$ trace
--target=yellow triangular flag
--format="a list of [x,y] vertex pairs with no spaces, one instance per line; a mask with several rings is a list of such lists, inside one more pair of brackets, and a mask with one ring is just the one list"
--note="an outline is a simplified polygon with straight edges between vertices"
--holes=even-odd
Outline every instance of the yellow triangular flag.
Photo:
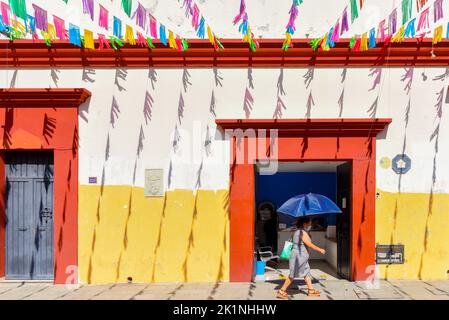
[[126,24],[125,41],[127,42],[131,45],[135,45],[136,43],[135,37],[134,35],[134,31],[131,26],[127,25]]
[[26,32],[26,28],[25,27],[21,22],[17,21],[17,27],[20,31],[24,33]]
[[[214,38],[215,38],[211,29],[208,25],[207,28],[207,32],[209,41],[213,44],[214,44]],[[250,32],[249,26],[248,28],[249,32]]]
[[442,25],[440,26],[435,28],[434,30],[434,34],[432,42],[433,44],[437,44],[442,41],[443,31],[443,27]]
[[11,18],[10,23],[11,21],[11,26],[14,28],[18,29],[20,32],[25,33],[26,31],[26,29],[24,25],[19,21],[17,19]]
[[174,35],[174,34],[170,29],[169,31],[169,38],[168,36],[169,47],[175,49],[177,48],[176,41]]
[[56,32],[55,28],[53,24],[49,23],[48,26],[48,30],[47,32],[50,38],[50,39],[55,40],[56,38]]
[[325,51],[330,51],[330,48],[328,44],[327,45],[329,35],[327,32],[323,38],[321,45],[322,50]]
[[94,41],[93,36],[93,32],[89,30],[85,29],[84,32],[84,47],[88,49],[95,49]]
[[368,39],[367,32],[366,32],[362,34],[360,46],[360,51],[367,51],[368,49]]
[[405,32],[405,25],[401,26],[399,30],[393,37],[391,41],[392,42],[402,42],[403,38],[404,40]]

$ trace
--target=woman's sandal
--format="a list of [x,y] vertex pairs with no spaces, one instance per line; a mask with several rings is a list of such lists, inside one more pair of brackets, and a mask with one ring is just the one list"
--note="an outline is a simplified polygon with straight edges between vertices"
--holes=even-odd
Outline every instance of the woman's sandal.
[[320,291],[318,291],[314,289],[308,289],[308,296],[310,296],[319,297],[320,295]]
[[281,289],[279,290],[278,290],[277,294],[277,298],[279,299],[288,300],[289,298],[289,296],[287,292]]

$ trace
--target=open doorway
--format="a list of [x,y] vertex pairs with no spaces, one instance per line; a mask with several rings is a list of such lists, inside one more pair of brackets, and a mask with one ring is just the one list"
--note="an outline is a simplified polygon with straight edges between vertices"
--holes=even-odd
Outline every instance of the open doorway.
[[284,244],[292,236],[292,228],[280,222],[276,210],[291,197],[301,194],[314,193],[323,195],[334,201],[341,210],[341,214],[334,214],[314,216],[311,233],[312,241],[318,246],[327,249],[324,256],[316,252],[310,252],[310,263],[313,277],[323,279],[336,279],[340,278],[351,279],[351,235],[351,205],[352,167],[351,162],[345,161],[284,161],[278,163],[278,171],[272,175],[264,175],[260,165],[256,162],[255,187],[255,233],[254,246],[257,251],[272,252],[273,259],[267,261],[266,280],[278,280],[280,276],[288,274],[288,261],[283,261],[278,259]]

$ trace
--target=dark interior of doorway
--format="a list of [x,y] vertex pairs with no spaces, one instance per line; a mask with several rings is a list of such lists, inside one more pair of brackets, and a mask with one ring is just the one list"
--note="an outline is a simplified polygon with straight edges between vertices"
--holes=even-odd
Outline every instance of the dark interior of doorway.
[[[311,232],[314,242],[321,246],[326,247],[327,252],[324,260],[319,260],[318,254],[312,254],[310,263],[312,268],[326,269],[328,273],[337,278],[351,279],[350,264],[351,255],[350,248],[351,243],[350,234],[352,168],[351,162],[337,161],[308,161],[306,162],[279,162],[277,173],[270,175],[265,175],[258,165],[256,165],[256,188],[255,192],[256,202],[255,237],[255,251],[256,259],[260,257],[257,251],[271,251],[275,257],[279,255],[284,243],[292,232],[283,225],[279,223],[276,211],[286,200],[295,195],[312,192],[322,194],[328,197],[336,203],[343,213],[336,215],[313,216],[314,231]],[[278,270],[288,268],[285,263],[276,258],[267,262],[267,265]]]

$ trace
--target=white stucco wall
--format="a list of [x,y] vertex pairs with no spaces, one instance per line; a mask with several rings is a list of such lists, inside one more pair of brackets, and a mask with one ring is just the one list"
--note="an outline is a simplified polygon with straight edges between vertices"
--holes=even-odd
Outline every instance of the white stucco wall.
[[[373,87],[376,77],[372,69],[362,68],[348,68],[344,82],[342,75],[343,69],[316,69],[310,82],[304,83],[311,70],[303,69],[188,69],[160,69],[156,70],[136,69],[121,69],[1,70],[0,86],[21,88],[34,87],[84,87],[92,92],[92,97],[80,109],[80,184],[88,184],[88,177],[95,176],[101,181],[103,166],[105,170],[105,185],[130,185],[143,186],[143,169],[148,168],[165,168],[166,184],[171,189],[178,188],[227,189],[229,181],[229,146],[217,135],[214,115],[211,111],[211,98],[214,93],[216,118],[245,118],[244,97],[247,89],[254,101],[248,118],[272,118],[279,98],[285,103],[281,118],[305,118],[309,110],[311,118],[336,118],[340,116],[346,118],[392,118],[393,122],[385,133],[378,136],[377,160],[401,154],[406,136],[405,152],[412,160],[412,170],[401,178],[401,192],[429,193],[432,187],[434,193],[449,193],[449,119],[445,111],[448,104],[447,90],[449,83],[448,70],[441,68],[417,68],[413,69],[393,68],[377,69],[382,71],[379,83]],[[377,186],[384,191],[398,192],[399,176],[390,169],[384,169],[377,165]],[[204,155],[185,162],[179,157],[192,149],[190,139],[199,139],[198,144]],[[153,99],[150,118],[146,123],[144,113],[145,99],[147,92]],[[173,152],[173,145],[175,126],[180,136],[177,152]],[[206,140],[212,141],[211,154],[206,156],[204,144]],[[141,126],[144,134],[141,153],[137,156]],[[114,98],[118,109],[112,126],[111,115]],[[378,103],[375,115],[371,107],[377,98]],[[179,109],[181,94],[184,101],[183,111]],[[338,104],[344,87],[343,105]],[[411,79],[410,93],[405,89]],[[436,179],[433,184],[434,158]],[[137,163],[135,181],[133,181],[135,163]],[[315,105],[308,103],[311,94]],[[433,135],[439,125],[439,136]],[[252,80],[252,87],[247,77],[250,73]],[[438,151],[436,154],[436,141],[438,137]],[[110,150],[106,162],[106,149]],[[206,138],[208,126],[210,139]],[[154,77],[152,84],[149,74]],[[405,123],[408,114],[407,130]]]
[[[447,106],[448,71],[443,68],[418,68],[406,70],[402,68],[371,69],[363,68],[348,69],[343,82],[342,69],[217,69],[189,69],[188,70],[104,69],[0,70],[0,87],[83,87],[92,91],[92,97],[80,110],[80,183],[87,183],[89,176],[101,177],[105,167],[104,183],[112,185],[132,184],[143,186],[143,168],[164,167],[169,188],[189,188],[223,189],[228,187],[229,146],[216,136],[215,118],[245,118],[244,104],[245,96],[254,100],[248,118],[273,118],[278,101],[286,107],[281,109],[283,118],[336,118],[392,117],[393,121],[384,137],[378,139],[377,158],[392,157],[403,152],[404,136],[408,138],[404,151],[413,159],[412,170],[401,179],[401,192],[449,192],[449,155],[448,140],[449,121],[444,110]],[[291,0],[247,0],[247,6],[250,22],[256,37],[271,38],[282,38],[289,15]],[[349,0],[305,0],[300,9],[295,37],[320,36],[334,24]],[[196,0],[201,11],[218,36],[226,38],[240,38],[237,28],[231,21],[238,11],[240,0]],[[185,16],[181,0],[143,0],[141,1],[160,22],[187,38],[196,38],[190,22]],[[82,12],[81,1],[70,1],[68,5],[61,1],[27,0],[29,11],[33,2],[49,11],[49,22],[53,14],[83,27],[99,32],[97,6],[94,22]],[[370,0],[365,2],[364,8],[346,36],[367,31],[390,13],[401,1]],[[178,156],[188,152],[189,137],[198,137],[193,133],[198,124],[202,129],[200,145],[204,146],[208,127],[212,142],[212,154],[184,164],[173,155],[173,135],[176,127],[180,136]],[[377,186],[386,191],[398,191],[398,176],[390,169],[383,169],[379,166],[377,170]],[[110,10],[110,21],[115,14],[125,23],[134,24],[120,9],[120,1],[97,0]],[[147,92],[151,99],[151,120],[146,121],[143,113]],[[145,137],[141,153],[137,156],[141,126]],[[115,103],[119,110],[111,125],[111,109]],[[433,133],[439,124],[438,154]],[[216,102],[215,115],[211,112],[212,93]],[[181,113],[179,106],[181,93],[185,105]],[[407,129],[405,129],[408,100],[410,104]],[[436,179],[432,181],[435,157]],[[410,93],[404,88],[411,81]],[[344,89],[343,104],[339,102]],[[189,79],[183,85],[183,75]],[[449,6],[449,1],[444,1],[444,7]],[[371,108],[377,100],[377,108]],[[183,113],[182,120],[177,119]]]

